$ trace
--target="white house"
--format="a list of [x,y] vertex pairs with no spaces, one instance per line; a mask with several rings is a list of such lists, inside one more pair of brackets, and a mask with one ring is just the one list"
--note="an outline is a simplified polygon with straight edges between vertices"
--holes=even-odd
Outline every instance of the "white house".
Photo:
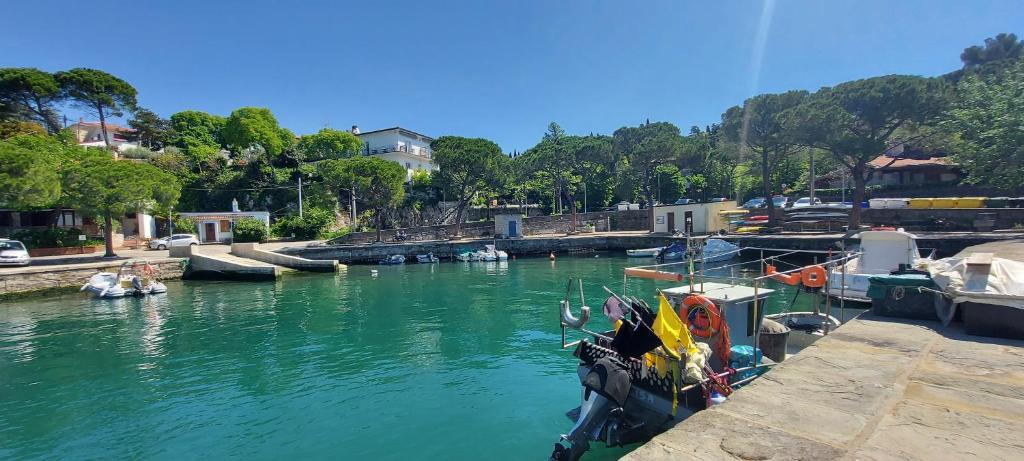
[[181,216],[191,218],[196,221],[196,229],[175,229],[174,233],[187,233],[191,231],[197,232],[201,242],[231,242],[233,235],[234,221],[243,218],[254,218],[264,223],[269,231],[270,221],[269,211],[239,211],[237,200],[232,199],[232,211],[214,212],[185,212],[177,213]]
[[654,207],[655,220],[654,231],[661,233],[671,233],[678,231],[694,234],[706,234],[728,229],[728,220],[721,215],[720,211],[735,209],[738,204],[734,201],[692,204],[686,205],[670,205],[658,206]]
[[411,180],[413,172],[420,169],[431,173],[434,169],[430,144],[435,139],[400,127],[390,128],[366,132],[360,132],[357,126],[353,126],[352,131],[363,143],[363,154],[374,156],[397,162],[407,170],[407,181]]
[[[99,122],[88,122],[80,121],[67,127],[75,137],[79,145],[87,147],[105,147],[105,142],[102,135],[102,131]],[[106,123],[106,130],[111,147],[118,151],[128,148],[139,147],[139,142],[128,141],[128,136],[134,131],[130,128],[110,123]]]

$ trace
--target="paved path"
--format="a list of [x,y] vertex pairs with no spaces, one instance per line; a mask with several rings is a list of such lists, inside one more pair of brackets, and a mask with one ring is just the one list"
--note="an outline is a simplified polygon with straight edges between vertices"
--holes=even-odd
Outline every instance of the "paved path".
[[78,266],[99,263],[108,263],[112,261],[125,261],[133,259],[148,260],[162,260],[168,258],[168,250],[119,249],[115,251],[117,258],[104,258],[102,251],[97,253],[76,255],[69,255],[38,257],[32,257],[30,266],[22,267],[0,267],[0,275],[25,272],[30,269],[45,268],[56,270]]
[[726,403],[695,415],[622,458],[628,460],[787,460],[849,459],[854,460],[969,460],[1024,459],[1024,347],[1024,342],[964,335],[957,325],[946,328],[935,322],[903,322],[866,316],[848,323],[779,366],[749,386],[736,392]]

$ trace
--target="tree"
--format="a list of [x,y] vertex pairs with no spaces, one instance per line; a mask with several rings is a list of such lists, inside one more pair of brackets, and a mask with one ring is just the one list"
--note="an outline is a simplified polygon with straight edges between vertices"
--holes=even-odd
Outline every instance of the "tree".
[[1024,50],[1024,43],[1020,42],[1015,34],[1011,33],[1001,33],[993,38],[986,38],[984,47],[980,46],[972,46],[964,49],[960,57],[965,69],[975,68],[987,63],[1007,59],[1016,59],[1021,57]]
[[529,174],[544,173],[543,177],[550,180],[550,186],[557,196],[556,200],[560,202],[563,198],[570,204],[571,224],[574,230],[577,226],[577,198],[587,184],[608,169],[613,161],[611,137],[603,136],[567,136],[563,134],[551,135],[562,130],[553,122],[540,143],[523,154],[521,161]]
[[0,140],[22,135],[28,135],[45,136],[47,133],[46,129],[38,123],[30,121],[8,120],[0,120]]
[[279,126],[277,121],[269,109],[253,107],[243,107],[232,112],[226,121],[222,131],[223,140],[234,152],[238,154],[255,147],[262,148],[268,157],[268,162],[282,154],[295,143],[295,137],[292,132]]
[[81,162],[71,167],[68,173],[68,186],[71,191],[72,202],[81,212],[103,217],[106,245],[105,257],[115,257],[112,242],[113,218],[132,211],[144,211],[154,209],[168,209],[176,203],[180,193],[180,186],[174,177],[154,166],[144,163],[116,160],[101,152],[90,151],[86,153]]
[[41,124],[51,134],[59,132],[61,127],[57,112],[54,107],[62,98],[60,85],[52,74],[33,68],[1,68],[0,73],[0,104],[7,106],[7,110]]
[[298,161],[314,161],[350,157],[358,154],[363,142],[351,132],[324,128],[315,134],[303,136],[299,141],[296,149]]
[[668,122],[647,123],[635,127],[622,127],[613,133],[613,145],[615,153],[624,159],[627,180],[636,180],[647,203],[650,231],[654,233],[654,192],[656,188],[656,170],[659,166],[673,162],[681,154],[683,141],[679,128]]
[[488,140],[479,138],[467,138],[455,136],[442,136],[431,143],[431,148],[434,154],[434,162],[438,169],[432,177],[433,183],[443,190],[457,202],[455,210],[456,236],[461,235],[461,227],[466,207],[471,199],[480,193],[490,189],[496,189],[501,186],[507,173],[506,168],[507,157],[502,153],[498,145]]
[[401,203],[404,193],[403,183],[406,177],[406,170],[396,162],[375,157],[359,156],[350,158],[325,160],[318,165],[318,171],[326,184],[338,191],[348,188],[355,197],[358,190],[358,199],[374,211],[377,231],[377,240],[380,241],[386,211]]
[[57,72],[55,76],[60,85],[62,94],[80,108],[96,115],[99,119],[103,138],[106,146],[110,148],[110,142],[106,126],[106,119],[111,116],[120,117],[124,115],[124,111],[131,111],[135,110],[137,103],[136,99],[137,93],[136,89],[123,80],[105,72],[97,70],[84,68],[78,68],[67,71]]
[[160,117],[155,113],[150,110],[143,108],[138,108],[134,113],[133,118],[128,121],[128,125],[134,130],[133,136],[139,140],[140,144],[152,150],[161,150],[169,140],[171,135],[171,122]]
[[959,97],[942,125],[948,131],[959,136],[963,140],[954,158],[968,174],[967,182],[983,183],[1007,190],[1014,190],[1024,187],[1024,61],[1019,60],[1000,74],[984,76],[972,75],[961,81],[957,88]]
[[774,227],[776,222],[772,198],[776,185],[773,181],[774,166],[783,162],[800,147],[787,130],[784,117],[784,112],[801,104],[807,97],[807,91],[790,91],[782,94],[763,94],[745,100],[742,107],[736,106],[728,109],[722,117],[722,131],[728,141],[738,144],[740,148],[754,153],[759,157],[761,169],[762,189],[768,207],[769,227]]
[[48,151],[32,148],[12,139],[0,141],[0,208],[24,209],[50,206],[58,200],[61,194],[61,180],[56,159]]
[[227,120],[223,117],[199,111],[189,110],[173,114],[170,118],[171,133],[169,143],[181,149],[183,153],[191,162],[194,170],[202,172],[203,166],[209,164],[218,156],[223,143],[222,132]]
[[948,85],[945,81],[914,76],[888,75],[843,83],[832,88],[822,88],[801,105],[787,112],[784,117],[797,139],[807,146],[826,150],[851,173],[854,184],[853,205],[850,216],[850,228],[859,227],[861,211],[859,204],[864,200],[866,184],[876,171],[867,164],[895,144],[912,140],[893,138],[897,131],[912,126],[927,125],[936,122],[948,105]]

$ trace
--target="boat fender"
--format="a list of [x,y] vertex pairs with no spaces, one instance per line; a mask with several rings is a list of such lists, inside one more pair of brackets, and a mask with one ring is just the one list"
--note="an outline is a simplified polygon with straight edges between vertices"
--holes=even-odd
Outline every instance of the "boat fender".
[[[706,339],[710,338],[719,332],[722,326],[722,317],[718,309],[712,301],[703,295],[693,294],[686,297],[683,301],[683,306],[680,310],[680,317],[685,319],[691,334]],[[699,321],[698,316],[699,312],[703,312],[707,321]]]
[[80,291],[83,291],[87,289],[90,285],[87,281],[80,289]]
[[821,288],[826,284],[827,278],[827,273],[823,267],[819,265],[812,265],[803,268],[800,273],[800,278],[805,286],[809,288]]
[[103,298],[110,288],[111,287],[107,287],[100,292],[98,296],[98,297]]
[[570,311],[569,301],[563,300],[561,303],[561,322],[565,325],[575,329],[580,329],[589,321],[590,313],[590,307],[586,306],[581,306],[581,314],[579,318],[574,317]]

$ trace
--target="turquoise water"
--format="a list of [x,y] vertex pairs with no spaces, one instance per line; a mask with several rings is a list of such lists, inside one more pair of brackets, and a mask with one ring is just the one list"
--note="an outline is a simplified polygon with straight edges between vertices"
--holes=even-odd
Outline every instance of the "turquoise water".
[[[577,405],[580,393],[572,354],[560,350],[557,308],[569,276],[584,276],[588,303],[597,306],[604,297],[601,284],[620,290],[625,258],[564,257],[553,263],[543,259],[522,259],[505,263],[450,263],[380,267],[354,266],[337,275],[295,275],[276,282],[168,282],[168,294],[142,299],[95,301],[79,293],[0,304],[0,459],[283,459],[545,459],[558,435],[570,429],[564,412]],[[585,460],[615,459],[634,447],[594,450]],[[650,299],[654,282],[630,283]],[[775,298],[778,305],[790,303],[791,290]],[[602,327],[603,316],[591,322]]]

